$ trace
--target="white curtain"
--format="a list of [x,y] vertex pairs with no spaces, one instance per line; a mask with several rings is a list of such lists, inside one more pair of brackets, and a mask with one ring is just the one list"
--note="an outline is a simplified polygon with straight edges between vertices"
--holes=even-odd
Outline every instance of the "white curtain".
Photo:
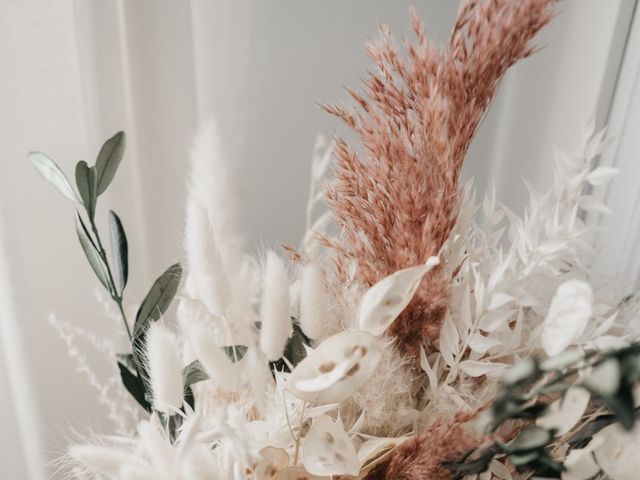
[[[0,462],[3,478],[52,478],[55,468],[43,464],[62,454],[73,429],[109,429],[104,409],[67,354],[67,349],[46,321],[50,310],[59,318],[108,337],[116,326],[107,320],[93,294],[98,287],[77,244],[73,227],[73,205],[49,188],[30,167],[25,152],[36,149],[49,153],[70,176],[77,159],[93,162],[101,142],[120,129],[127,131],[128,149],[113,186],[101,201],[101,224],[109,207],[119,213],[129,236],[131,257],[130,285],[127,302],[138,302],[155,276],[180,257],[184,185],[190,140],[196,126],[215,114],[220,123],[230,162],[238,162],[245,172],[239,190],[244,206],[246,230],[252,249],[279,241],[295,245],[302,230],[310,155],[317,132],[330,136],[340,127],[315,104],[345,100],[343,85],[356,86],[369,67],[361,43],[375,35],[377,22],[390,23],[396,33],[408,31],[410,0],[307,1],[283,0],[75,0],[3,0],[0,4],[0,328]],[[635,0],[573,0],[560,3],[558,18],[537,40],[545,49],[511,71],[472,149],[466,168],[467,176],[475,175],[481,192],[494,182],[500,200],[516,208],[526,197],[519,178],[524,176],[543,188],[551,176],[552,144],[577,131],[581,121],[595,114],[602,125],[606,120]],[[445,42],[457,9],[457,1],[425,0],[416,5],[436,41]],[[110,368],[87,353],[87,359],[99,374]]]

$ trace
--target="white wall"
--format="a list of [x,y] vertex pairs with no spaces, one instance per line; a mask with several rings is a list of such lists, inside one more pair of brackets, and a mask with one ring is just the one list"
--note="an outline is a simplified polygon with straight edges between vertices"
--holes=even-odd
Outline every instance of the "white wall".
[[[354,86],[369,66],[361,43],[375,34],[377,21],[389,22],[396,33],[408,31],[410,0],[395,1],[191,0],[82,1],[6,0],[0,3],[0,191],[0,252],[5,266],[0,281],[1,357],[0,382],[9,377],[10,389],[0,388],[0,419],[3,435],[22,439],[0,447],[0,463],[7,478],[28,478],[37,478],[42,458],[49,460],[61,452],[71,427],[108,427],[91,389],[77,376],[61,342],[45,321],[51,309],[64,319],[109,336],[112,331],[91,295],[98,286],[78,247],[72,223],[72,205],[46,185],[30,168],[24,153],[35,148],[47,152],[69,173],[78,159],[93,160],[101,142],[117,130],[125,129],[129,136],[128,154],[99,214],[104,218],[106,206],[120,213],[129,235],[132,264],[129,302],[141,298],[153,277],[180,256],[184,183],[190,138],[196,125],[215,113],[228,143],[230,160],[244,166],[245,182],[241,189],[246,212],[245,225],[252,248],[278,241],[295,244],[302,230],[310,155],[316,133],[331,135],[338,126],[315,102],[345,100],[343,85]],[[560,3],[560,15],[538,40],[546,49],[512,70],[475,143],[464,172],[477,176],[480,190],[495,180],[501,200],[515,207],[524,199],[519,179],[523,175],[542,186],[549,177],[552,141],[578,126],[583,117],[607,110],[634,0],[573,0]],[[458,6],[451,0],[424,0],[417,8],[435,38],[444,42]]]

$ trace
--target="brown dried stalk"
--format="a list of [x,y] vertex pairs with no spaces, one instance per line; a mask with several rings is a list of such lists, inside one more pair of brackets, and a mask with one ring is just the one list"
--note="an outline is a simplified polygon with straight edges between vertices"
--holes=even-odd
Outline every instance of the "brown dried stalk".
[[[335,182],[326,195],[341,229],[341,238],[331,244],[339,253],[338,268],[341,272],[348,261],[356,261],[358,279],[370,285],[396,270],[424,262],[429,256],[438,254],[456,222],[460,201],[459,179],[462,164],[470,143],[508,67],[534,52],[529,40],[551,19],[554,0],[467,0],[462,3],[447,49],[440,50],[427,41],[422,23],[413,11],[413,28],[417,37],[416,43],[405,41],[406,56],[401,56],[394,44],[387,26],[380,27],[381,39],[367,46],[367,53],[379,70],[378,74],[370,73],[363,83],[363,94],[348,90],[358,108],[352,109],[336,106],[323,106],[328,112],[340,118],[360,138],[357,150],[340,137],[336,142]],[[436,269],[425,278],[413,301],[391,327],[390,333],[397,338],[399,348],[406,354],[417,357],[420,343],[433,349],[448,302],[448,279],[442,269]]]

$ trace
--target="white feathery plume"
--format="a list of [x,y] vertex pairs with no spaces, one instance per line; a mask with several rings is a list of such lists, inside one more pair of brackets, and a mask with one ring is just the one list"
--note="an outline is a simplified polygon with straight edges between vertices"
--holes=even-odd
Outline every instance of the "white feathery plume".
[[144,461],[130,453],[117,449],[99,445],[85,444],[80,445],[72,445],[68,447],[67,453],[70,458],[81,465],[92,474],[101,475],[116,475],[124,465],[144,466]]
[[[228,303],[222,307],[227,308],[229,302],[252,302],[257,294],[254,264],[244,251],[244,241],[238,227],[238,210],[234,174],[230,164],[223,151],[216,122],[210,121],[201,127],[195,136],[191,156],[191,170],[188,190],[187,213],[187,222],[185,232],[185,245],[187,261],[187,284],[191,286],[194,282],[188,278],[193,275],[201,275],[205,269],[216,279],[213,284],[217,289],[227,284],[232,298],[227,298],[219,292],[215,294]],[[202,247],[201,242],[207,242],[207,248]],[[204,267],[214,264],[216,269]],[[199,207],[204,212],[196,212]]]
[[260,317],[262,324],[260,335],[260,347],[269,360],[273,361],[282,357],[287,340],[292,334],[292,326],[290,318],[289,283],[288,275],[285,263],[279,256],[271,251],[267,251],[263,274],[263,283],[264,287],[260,312]]
[[188,296],[200,299],[212,314],[223,315],[231,300],[231,294],[223,261],[214,239],[210,222],[204,206],[197,198],[190,197],[187,202],[185,237],[184,241],[187,258],[188,271],[185,281],[185,290]]
[[238,387],[238,374],[236,366],[231,363],[226,354],[216,342],[216,334],[213,328],[202,321],[187,322],[183,326],[187,341],[196,357],[201,363],[210,378],[210,381],[217,386],[230,391],[235,391]]
[[322,270],[314,264],[309,264],[302,267],[300,293],[300,313],[299,322],[303,332],[310,338],[316,340],[322,338],[326,335],[326,329],[325,325],[327,313],[328,293],[324,281]]
[[153,394],[153,401],[154,409],[164,413],[173,414],[182,407],[184,386],[183,381],[181,356],[178,350],[177,339],[168,329],[159,323],[153,322],[147,333],[146,350],[150,382]]

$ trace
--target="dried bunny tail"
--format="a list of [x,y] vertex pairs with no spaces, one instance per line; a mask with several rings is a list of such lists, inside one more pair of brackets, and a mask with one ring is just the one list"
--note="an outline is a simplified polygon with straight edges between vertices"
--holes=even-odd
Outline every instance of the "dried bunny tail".
[[261,330],[260,335],[260,348],[272,362],[282,357],[286,343],[292,332],[292,323],[290,317],[290,285],[286,266],[283,260],[272,251],[267,251],[263,275],[263,294],[260,309]]
[[220,314],[232,303],[252,303],[258,295],[258,285],[254,265],[244,250],[244,240],[239,228],[238,201],[235,195],[235,172],[223,152],[216,122],[210,121],[201,127],[195,136],[191,156],[191,166],[188,185],[187,206],[187,219],[185,227],[185,249],[187,264],[187,272],[185,284],[188,292],[198,284],[198,280],[213,281],[214,292],[210,292],[203,286],[202,300],[212,296],[219,304],[212,313]]
[[83,470],[95,475],[117,475],[123,466],[130,465],[139,466],[143,466],[144,462],[134,454],[125,451],[121,449],[112,448],[107,446],[88,444],[70,445],[67,450],[67,456],[71,462],[81,465]]
[[146,344],[146,356],[148,364],[150,385],[153,393],[153,405],[155,410],[169,414],[173,414],[182,407],[184,388],[182,371],[183,367],[175,335],[159,323],[155,322],[148,328]]
[[329,312],[328,308],[329,298],[322,270],[316,264],[310,263],[301,267],[300,294],[300,313],[299,320],[302,331],[310,338],[316,340],[322,338],[326,335],[326,325]]
[[453,472],[445,466],[446,462],[455,461],[465,452],[479,445],[483,438],[473,433],[467,425],[474,415],[469,413],[458,413],[449,421],[439,418],[428,430],[406,441],[395,450],[388,461],[376,467],[365,475],[364,480],[448,480],[453,478]]
[[186,223],[184,244],[188,269],[185,284],[185,292],[188,296],[199,299],[212,314],[223,314],[231,301],[231,294],[225,269],[220,253],[213,238],[211,227],[204,207],[194,198],[190,198],[187,203]]
[[[551,18],[553,0],[468,0],[462,4],[447,50],[439,50],[427,42],[422,23],[414,16],[415,45],[406,41],[406,58],[401,56],[393,43],[388,27],[381,27],[380,41],[367,45],[367,52],[378,68],[378,74],[370,74],[364,82],[362,95],[348,90],[358,107],[353,110],[341,107],[325,106],[328,112],[340,118],[359,137],[360,149],[353,148],[343,139],[336,139],[334,182],[326,195],[342,234],[332,243],[340,256],[339,263],[357,262],[357,278],[369,286],[399,269],[423,263],[429,256],[437,255],[455,224],[460,204],[459,178],[463,161],[470,143],[508,67],[533,52],[529,41]],[[412,303],[391,327],[390,333],[397,338],[399,349],[417,359],[420,343],[433,349],[448,302],[448,278],[440,267],[426,276]]]
[[220,345],[215,341],[218,336],[213,328],[204,321],[195,319],[184,323],[183,329],[188,344],[191,348],[195,356],[200,362],[209,376],[210,380],[216,386],[229,391],[235,391],[238,387],[238,371],[236,366],[232,364]]

